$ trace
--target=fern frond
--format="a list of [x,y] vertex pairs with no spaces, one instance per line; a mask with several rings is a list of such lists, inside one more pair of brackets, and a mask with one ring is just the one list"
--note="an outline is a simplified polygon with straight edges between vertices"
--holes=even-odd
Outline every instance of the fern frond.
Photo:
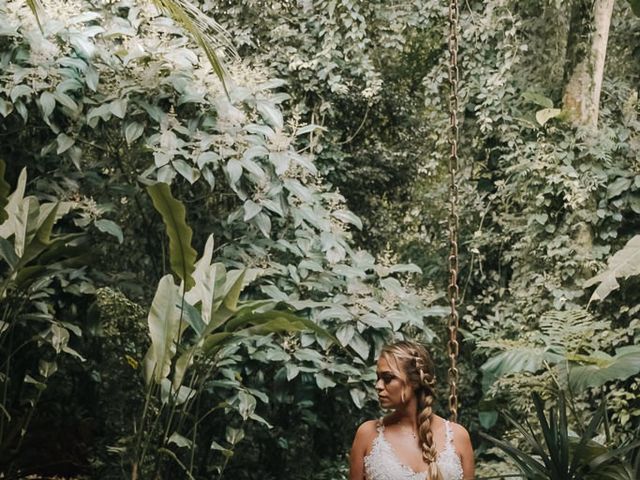
[[610,328],[609,322],[603,321],[596,321],[593,317],[591,313],[584,309],[573,309],[575,310],[558,311],[554,310],[544,313],[539,322],[540,328],[545,337],[549,339],[552,345],[560,346],[569,352],[578,352],[584,345],[589,343],[597,332]]

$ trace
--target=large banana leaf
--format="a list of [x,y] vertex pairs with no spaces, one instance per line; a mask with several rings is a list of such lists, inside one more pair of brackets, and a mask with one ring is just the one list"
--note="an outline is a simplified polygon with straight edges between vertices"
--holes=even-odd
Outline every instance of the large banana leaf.
[[626,278],[636,275],[640,275],[640,235],[636,235],[628,241],[624,248],[615,253],[609,260],[607,267],[604,271],[584,283],[585,288],[598,284],[589,301],[598,300],[602,300],[619,287],[618,278]]
[[[599,387],[610,381],[617,380],[625,380],[630,377],[640,374],[640,346],[636,345],[622,347],[617,349],[615,356],[610,356],[602,352],[597,352],[587,357],[581,357],[582,365],[570,365],[568,372],[568,378],[570,386],[574,391],[579,392],[591,387]],[[567,367],[561,363],[558,365],[563,369]]]
[[186,222],[186,211],[184,205],[173,197],[168,184],[160,182],[146,187],[157,211],[161,214],[169,240],[169,252],[171,268],[183,280],[185,291],[191,290],[195,282],[192,276],[195,269],[196,251],[191,247],[192,231]]
[[0,237],[7,239],[13,234],[15,233],[15,222],[10,220],[12,217],[18,214],[18,207],[22,204],[26,187],[27,175],[26,169],[23,169],[20,173],[16,187],[13,193],[9,196],[8,201],[4,209],[8,215],[9,219],[1,224],[0,225]]
[[179,291],[171,275],[166,275],[159,282],[148,316],[149,333],[151,338],[151,345],[144,359],[145,371],[145,377],[148,384],[152,381],[158,384],[169,375],[171,367],[171,361],[176,352],[176,346],[179,339],[180,317],[180,312],[177,306],[180,299]]

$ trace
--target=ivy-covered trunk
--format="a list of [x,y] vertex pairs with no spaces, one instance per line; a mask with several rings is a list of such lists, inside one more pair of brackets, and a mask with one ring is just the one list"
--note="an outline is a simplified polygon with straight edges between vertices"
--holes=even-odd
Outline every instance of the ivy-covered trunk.
[[[576,63],[565,89],[563,103],[569,118],[576,126],[584,126],[597,128],[600,101],[609,31],[614,4],[614,0],[595,0],[592,12],[586,12],[590,16],[589,29],[591,33],[585,40],[576,36],[571,40],[586,43],[585,48],[577,48],[574,44],[568,47],[575,51],[582,52],[581,58]],[[581,10],[585,10],[585,2],[579,2],[573,7]],[[580,22],[584,21],[579,12],[573,18],[577,17]]]

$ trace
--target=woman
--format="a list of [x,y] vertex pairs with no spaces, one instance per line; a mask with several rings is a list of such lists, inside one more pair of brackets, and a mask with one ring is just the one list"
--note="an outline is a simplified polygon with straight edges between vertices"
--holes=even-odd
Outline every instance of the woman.
[[473,451],[468,433],[462,426],[445,420],[432,412],[435,382],[433,361],[423,346],[412,342],[403,341],[384,347],[377,363],[377,380],[375,385],[382,408],[394,410],[382,419],[364,422],[356,432],[350,456],[350,480],[472,480],[474,476]]

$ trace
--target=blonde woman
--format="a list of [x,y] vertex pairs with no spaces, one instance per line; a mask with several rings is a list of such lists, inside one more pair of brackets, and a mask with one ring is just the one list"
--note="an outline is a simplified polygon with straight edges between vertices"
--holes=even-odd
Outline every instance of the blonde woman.
[[350,456],[350,480],[474,480],[474,464],[472,447],[468,432],[462,426],[448,421],[432,412],[435,382],[433,361],[423,346],[414,342],[402,341],[383,348],[377,364],[377,380],[375,385],[381,406],[393,412],[378,420],[371,420],[364,423],[357,429]]

